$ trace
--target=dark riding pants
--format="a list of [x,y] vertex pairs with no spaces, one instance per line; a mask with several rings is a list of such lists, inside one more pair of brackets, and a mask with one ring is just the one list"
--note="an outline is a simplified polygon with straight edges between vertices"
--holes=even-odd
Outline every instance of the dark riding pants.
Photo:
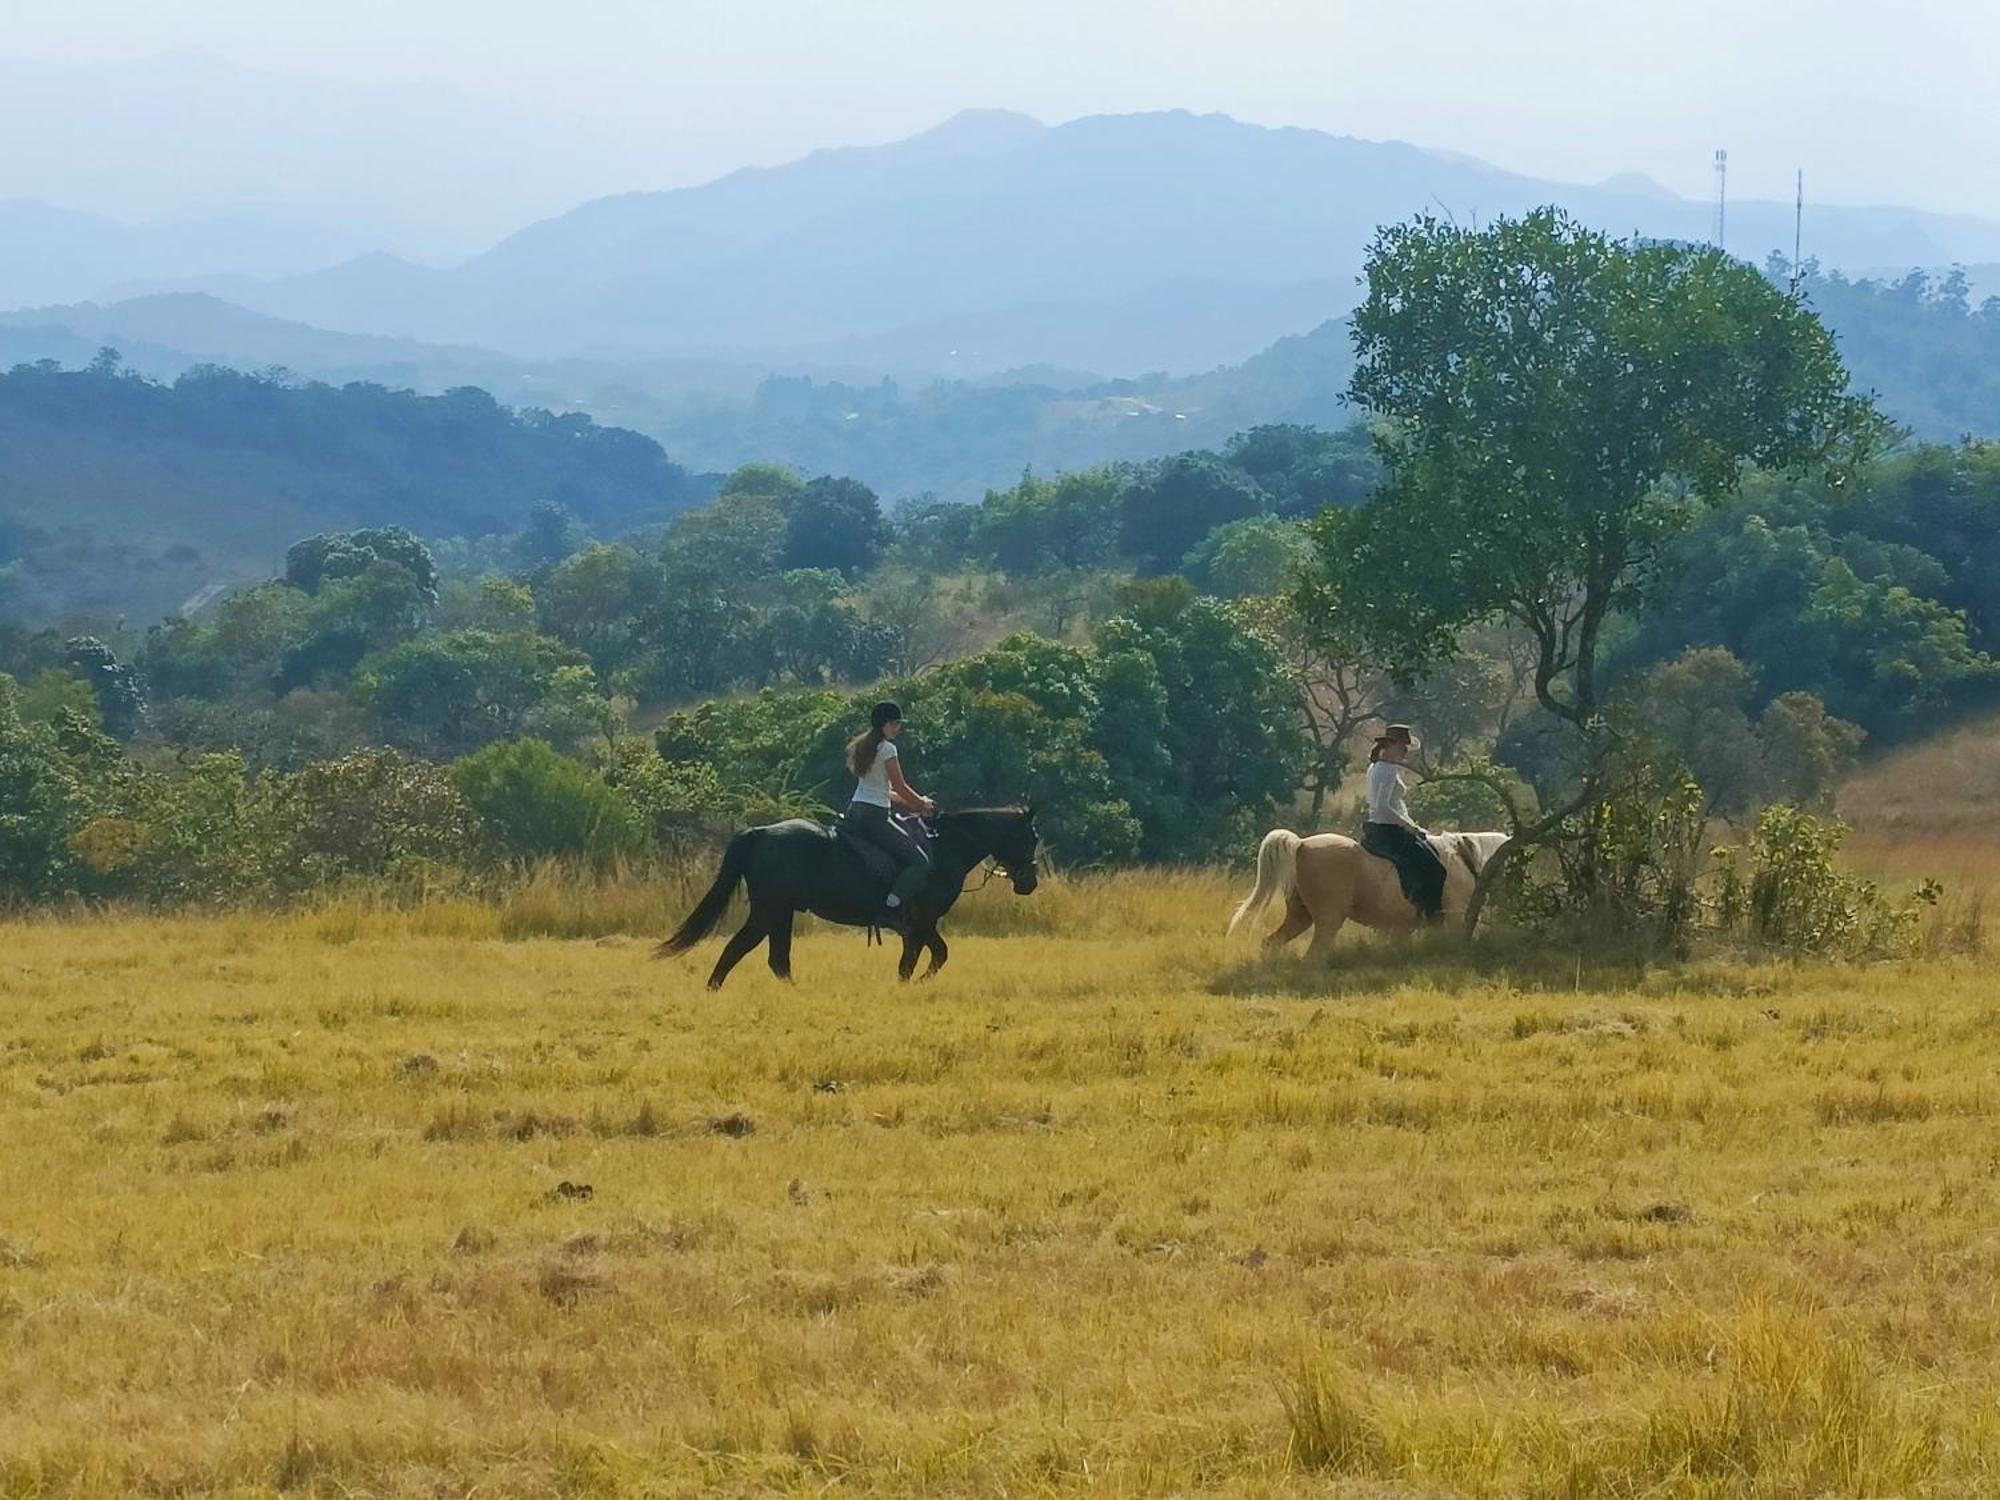
[[908,904],[922,888],[928,876],[928,860],[922,849],[896,823],[888,809],[874,804],[857,801],[849,803],[845,820],[853,832],[893,858],[899,867],[899,872],[891,892],[904,904]]
[[1369,822],[1364,825],[1362,845],[1370,853],[1386,859],[1396,866],[1404,894],[1425,918],[1434,918],[1441,914],[1447,871],[1442,860],[1427,841],[1400,825]]

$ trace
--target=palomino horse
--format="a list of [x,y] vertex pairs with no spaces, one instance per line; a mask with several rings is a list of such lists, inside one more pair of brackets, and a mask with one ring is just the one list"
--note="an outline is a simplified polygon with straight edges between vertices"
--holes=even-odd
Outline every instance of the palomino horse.
[[[1286,829],[1269,832],[1259,848],[1256,887],[1237,909],[1228,927],[1231,933],[1280,893],[1286,898],[1286,918],[1264,941],[1267,948],[1279,947],[1313,928],[1308,954],[1325,956],[1342,926],[1350,919],[1377,930],[1403,931],[1418,925],[1418,913],[1402,892],[1398,871],[1388,860],[1367,853],[1357,841],[1334,833],[1303,838]],[[1464,913],[1484,865],[1509,837],[1506,833],[1432,833],[1428,839],[1446,865],[1444,904],[1446,916]]]

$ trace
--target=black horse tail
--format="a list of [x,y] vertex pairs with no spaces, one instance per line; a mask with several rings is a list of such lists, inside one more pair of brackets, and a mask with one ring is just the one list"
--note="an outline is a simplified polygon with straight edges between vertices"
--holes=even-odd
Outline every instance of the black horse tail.
[[656,948],[653,957],[664,958],[684,953],[708,936],[722,919],[738,884],[742,882],[757,830],[753,829],[736,834],[727,846],[717,877],[707,892],[676,931]]

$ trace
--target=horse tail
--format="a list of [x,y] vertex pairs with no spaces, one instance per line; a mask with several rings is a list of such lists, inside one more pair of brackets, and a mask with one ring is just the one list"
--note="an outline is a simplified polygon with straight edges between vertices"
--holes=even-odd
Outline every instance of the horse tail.
[[1295,883],[1297,853],[1302,841],[1298,835],[1286,829],[1276,829],[1266,835],[1259,848],[1256,883],[1252,891],[1237,908],[1227,929],[1232,935],[1244,921],[1262,909],[1275,896],[1282,891],[1288,895]]
[[751,829],[736,834],[728,844],[715,881],[676,931],[654,950],[654,958],[664,958],[684,953],[708,936],[722,919],[738,884],[742,882],[757,830]]

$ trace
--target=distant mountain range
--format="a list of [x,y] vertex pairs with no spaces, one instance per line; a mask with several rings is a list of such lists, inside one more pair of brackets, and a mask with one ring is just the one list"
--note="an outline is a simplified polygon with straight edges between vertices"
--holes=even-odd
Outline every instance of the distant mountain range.
[[[964,113],[925,133],[887,146],[822,151],[781,167],[743,170],[697,188],[601,198],[521,230],[463,264],[439,269],[378,252],[300,276],[183,278],[170,284],[327,329],[493,348],[517,357],[698,358],[742,362],[806,361],[977,375],[1041,361],[1120,374],[1197,371],[1235,360],[1351,307],[1366,246],[1380,225],[1426,211],[1471,222],[1554,202],[1607,231],[1699,240],[1709,234],[1711,209],[1628,175],[1589,188],[1525,178],[1459,155],[1181,112],[1088,117],[1050,128],[1018,113]],[[1854,269],[2000,260],[2000,223],[1894,208],[1815,207],[1807,213],[1806,249],[1826,266]],[[1754,259],[1792,243],[1792,204],[1744,202],[1730,204],[1730,248]]]
[[259,70],[193,48],[113,62],[0,57],[0,307],[107,296],[130,284],[229,273],[269,277],[318,270],[372,251],[396,251],[419,260],[461,261],[528,220],[571,206],[582,196],[660,181],[647,175],[647,152],[610,129],[439,85],[369,85]]

